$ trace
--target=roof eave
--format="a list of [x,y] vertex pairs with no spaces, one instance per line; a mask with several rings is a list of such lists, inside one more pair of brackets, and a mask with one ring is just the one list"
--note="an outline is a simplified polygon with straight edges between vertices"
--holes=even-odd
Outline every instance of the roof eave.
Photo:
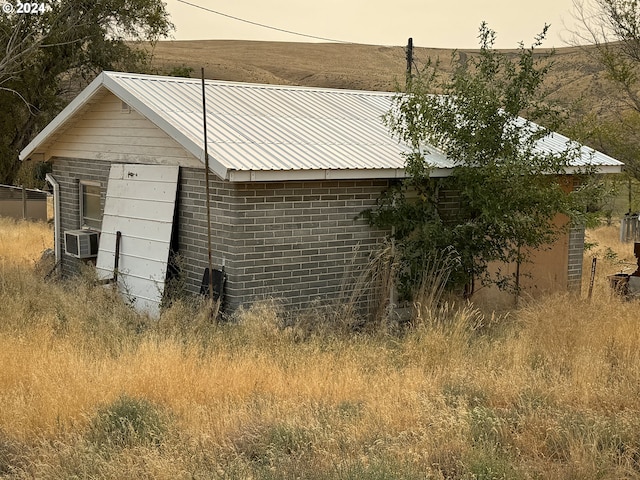
[[[328,180],[370,180],[401,179],[407,177],[403,168],[391,168],[389,169],[324,169],[302,170],[230,170],[228,174],[228,180],[232,182],[258,182],[281,181],[305,181]],[[431,171],[430,177],[445,177],[450,175],[451,169],[437,168]]]
[[624,167],[623,163],[618,165],[589,165],[581,166],[569,167],[565,169],[565,174],[577,174],[584,173],[585,169],[589,169],[589,173],[604,174],[619,174],[623,172]]

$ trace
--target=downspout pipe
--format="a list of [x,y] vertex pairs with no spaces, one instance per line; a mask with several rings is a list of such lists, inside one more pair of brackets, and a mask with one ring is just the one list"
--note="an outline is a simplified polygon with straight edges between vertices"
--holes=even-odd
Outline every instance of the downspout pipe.
[[60,186],[56,179],[49,173],[47,173],[45,179],[53,187],[54,203],[54,248],[56,265],[59,265],[61,260],[61,241],[60,196]]

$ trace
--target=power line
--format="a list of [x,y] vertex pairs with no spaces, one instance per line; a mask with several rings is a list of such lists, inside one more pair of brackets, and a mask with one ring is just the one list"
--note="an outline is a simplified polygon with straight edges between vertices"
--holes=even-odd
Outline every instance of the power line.
[[349,44],[353,44],[354,42],[345,41],[311,35],[292,31],[256,22],[248,20],[228,14],[182,0],[177,0],[178,2],[221,16],[256,26],[281,32],[298,36],[319,40],[338,43]]

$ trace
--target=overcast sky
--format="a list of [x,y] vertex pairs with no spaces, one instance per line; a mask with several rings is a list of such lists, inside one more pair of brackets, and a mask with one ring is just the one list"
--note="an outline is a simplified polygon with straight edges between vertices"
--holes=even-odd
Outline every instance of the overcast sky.
[[219,12],[218,14],[200,9],[177,0],[165,0],[176,29],[174,35],[176,40],[200,39],[228,39],[303,42],[319,41],[312,38],[294,35],[250,24],[221,15],[228,15],[252,22],[307,35],[356,43],[383,45],[405,45],[409,37],[413,37],[416,47],[473,48],[478,47],[477,32],[480,24],[484,19],[497,34],[496,48],[515,48],[521,40],[528,47],[546,23],[552,25],[543,47],[563,47],[572,23],[573,0],[538,0],[534,1],[510,0],[318,0],[186,0],[192,4]]

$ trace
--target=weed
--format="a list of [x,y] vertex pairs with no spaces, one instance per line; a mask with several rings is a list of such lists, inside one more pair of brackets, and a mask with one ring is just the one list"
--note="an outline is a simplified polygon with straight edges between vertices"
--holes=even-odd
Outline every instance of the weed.
[[587,252],[599,246],[599,243],[597,242],[593,242],[585,241],[584,244],[584,252]]
[[481,389],[472,384],[465,382],[466,383],[457,382],[455,383],[445,383],[443,386],[442,391],[445,398],[445,402],[450,406],[454,408],[462,406],[466,406],[473,408],[483,406],[487,403],[486,393]]
[[123,394],[112,403],[100,409],[91,422],[88,434],[89,441],[101,447],[114,447],[119,448],[132,447],[140,445],[147,446],[160,446],[167,432],[166,420],[156,407],[144,399],[133,398]]
[[475,480],[516,480],[522,476],[507,457],[498,450],[484,447],[473,449],[464,462],[468,475],[464,476]]
[[405,462],[400,462],[392,458],[377,457],[364,462],[354,462],[344,465],[336,467],[336,475],[332,478],[337,478],[347,480],[392,480],[396,479],[401,480],[414,480],[429,478],[425,470]]
[[297,458],[312,450],[313,442],[313,437],[307,429],[297,426],[280,423],[265,425],[258,425],[244,431],[234,442],[234,448],[237,453],[253,463],[260,465],[276,465],[289,457]]
[[611,263],[616,263],[618,260],[618,255],[615,251],[610,248],[612,247],[607,247],[604,254],[604,260],[605,260]]

